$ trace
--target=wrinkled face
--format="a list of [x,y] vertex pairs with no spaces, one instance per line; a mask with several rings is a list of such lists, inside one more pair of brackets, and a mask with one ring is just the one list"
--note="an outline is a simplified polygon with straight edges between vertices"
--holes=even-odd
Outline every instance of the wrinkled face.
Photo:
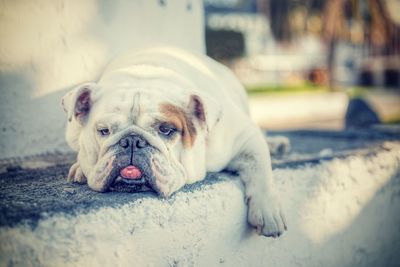
[[[147,187],[152,189],[162,196],[168,196],[179,189],[187,182],[188,176],[199,175],[205,175],[205,170],[197,170],[193,174],[193,166],[186,166],[195,162],[188,162],[187,157],[193,157],[192,153],[203,153],[204,147],[204,138],[200,138],[205,128],[201,126],[205,119],[203,107],[201,101],[197,96],[183,97],[181,100],[169,97],[166,93],[150,90],[122,89],[118,90],[108,90],[97,92],[83,90],[77,93],[74,115],[76,120],[83,126],[78,137],[78,162],[91,188],[102,192],[110,190],[139,191]],[[193,148],[197,143],[197,149]]]

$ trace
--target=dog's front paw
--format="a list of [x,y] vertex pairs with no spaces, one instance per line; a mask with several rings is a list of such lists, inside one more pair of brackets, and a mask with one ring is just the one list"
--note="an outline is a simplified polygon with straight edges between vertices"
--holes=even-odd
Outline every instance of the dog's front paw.
[[82,171],[78,162],[75,162],[70,168],[67,179],[68,182],[74,182],[83,184],[87,182],[87,180],[85,176]]
[[285,218],[280,206],[273,197],[267,197],[251,196],[247,198],[248,208],[248,221],[252,226],[256,228],[258,234],[263,235],[269,237],[280,237],[287,228]]

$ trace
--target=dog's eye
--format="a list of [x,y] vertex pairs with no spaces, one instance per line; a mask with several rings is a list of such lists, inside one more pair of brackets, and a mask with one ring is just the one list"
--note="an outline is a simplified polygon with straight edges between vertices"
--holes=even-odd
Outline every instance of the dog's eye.
[[177,130],[174,126],[167,124],[161,124],[158,129],[159,133],[165,136],[169,137],[173,135],[177,132]]
[[100,128],[102,129],[98,129],[99,134],[102,136],[108,136],[110,134],[110,130],[107,128]]

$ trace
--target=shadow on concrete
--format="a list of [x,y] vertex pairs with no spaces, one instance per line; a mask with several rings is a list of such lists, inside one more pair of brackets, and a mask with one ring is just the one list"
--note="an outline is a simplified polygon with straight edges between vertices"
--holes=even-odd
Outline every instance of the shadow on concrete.
[[10,73],[0,72],[0,79],[0,150],[1,152],[0,159],[18,157],[22,155],[33,155],[43,153],[43,151],[47,151],[51,153],[61,152],[63,153],[71,151],[66,144],[65,138],[59,138],[64,136],[66,120],[66,117],[61,105],[61,100],[65,93],[74,86],[61,88],[54,92],[44,96],[36,97],[32,96],[34,85],[34,81],[29,77],[21,74],[9,72]]
[[[391,176],[387,184],[381,187],[370,201],[362,207],[361,211],[351,224],[342,231],[337,233],[323,243],[323,244],[318,250],[328,262],[323,263],[329,266],[341,266],[346,267],[357,266],[372,267],[376,266],[389,267],[399,266],[400,260],[400,254],[398,253],[400,248],[400,206],[398,205],[400,198],[400,168],[396,173]],[[340,259],[333,255],[341,255]],[[345,249],[351,247],[351,250]],[[391,194],[387,194],[388,190]]]

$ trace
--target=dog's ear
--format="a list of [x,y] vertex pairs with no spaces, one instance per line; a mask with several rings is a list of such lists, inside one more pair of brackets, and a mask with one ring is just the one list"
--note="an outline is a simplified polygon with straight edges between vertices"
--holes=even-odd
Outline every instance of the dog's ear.
[[64,109],[67,114],[68,121],[70,122],[74,119],[81,124],[85,123],[93,103],[93,93],[97,86],[95,83],[85,83],[75,88],[66,94],[62,99],[62,105]]
[[[191,135],[189,140],[193,142],[190,145],[184,146],[180,156],[180,161],[186,171],[187,179],[188,182],[192,182],[200,180],[206,175],[206,147],[207,133],[210,132],[219,120],[222,114],[220,104],[212,98],[207,95],[197,91],[196,94],[190,95],[188,103],[185,112],[185,116],[191,125],[196,124],[199,128],[189,127]],[[201,135],[197,130],[202,131]]]
[[207,130],[211,130],[216,123],[219,119],[221,115],[221,109],[220,105],[216,101],[209,97],[202,95],[197,94],[195,95],[191,95],[190,98],[188,108],[190,113],[193,117],[197,119],[201,127],[206,127]]

